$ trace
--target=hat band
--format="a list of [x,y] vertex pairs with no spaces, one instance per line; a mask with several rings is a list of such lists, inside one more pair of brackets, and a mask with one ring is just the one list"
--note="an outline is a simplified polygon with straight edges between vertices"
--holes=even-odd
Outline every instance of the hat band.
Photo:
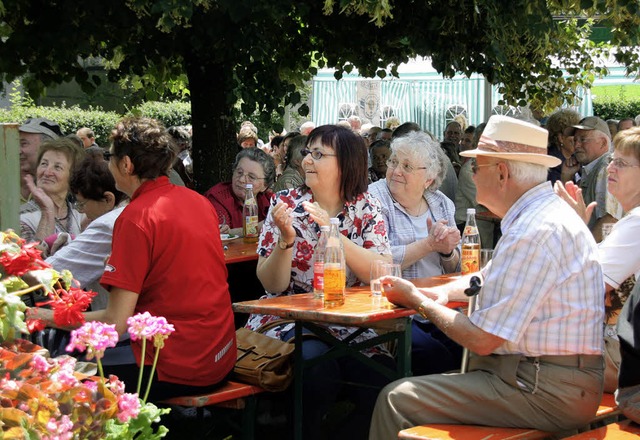
[[503,153],[530,153],[547,155],[546,148],[543,150],[539,147],[509,141],[495,140],[485,136],[481,136],[478,149],[494,152]]

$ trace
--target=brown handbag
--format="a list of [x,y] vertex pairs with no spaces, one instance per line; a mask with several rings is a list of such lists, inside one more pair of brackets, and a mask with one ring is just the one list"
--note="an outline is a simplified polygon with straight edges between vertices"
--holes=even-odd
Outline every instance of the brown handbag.
[[[293,379],[293,362],[294,344],[266,336],[260,332],[267,331],[262,328],[257,332],[244,328],[236,329],[237,351],[237,359],[234,369],[234,375],[237,380],[246,383],[259,386],[271,392],[284,391],[288,387]],[[283,321],[276,321],[279,325]]]

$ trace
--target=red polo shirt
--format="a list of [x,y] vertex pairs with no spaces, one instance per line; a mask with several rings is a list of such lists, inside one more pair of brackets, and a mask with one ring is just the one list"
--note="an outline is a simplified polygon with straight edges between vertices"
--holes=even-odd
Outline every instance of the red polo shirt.
[[[171,184],[166,176],[143,183],[135,192],[130,203],[116,221],[114,228],[112,253],[101,282],[106,288],[117,287],[139,293],[135,313],[147,311],[154,316],[164,316],[175,328],[175,332],[169,337],[160,353],[157,368],[159,380],[181,384],[204,386],[220,382],[233,367],[236,357],[234,322],[227,282],[227,275],[216,213],[207,199],[192,190]],[[134,341],[132,346],[137,363],[140,364],[141,341]],[[145,364],[152,364],[154,351],[147,342]]]

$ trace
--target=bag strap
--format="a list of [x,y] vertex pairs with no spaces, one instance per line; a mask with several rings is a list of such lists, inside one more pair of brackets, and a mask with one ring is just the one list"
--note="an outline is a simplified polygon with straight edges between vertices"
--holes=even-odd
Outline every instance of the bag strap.
[[253,330],[257,333],[263,334],[277,326],[285,325],[290,324],[295,322],[294,320],[286,319],[277,319],[262,325],[258,328],[259,329]]

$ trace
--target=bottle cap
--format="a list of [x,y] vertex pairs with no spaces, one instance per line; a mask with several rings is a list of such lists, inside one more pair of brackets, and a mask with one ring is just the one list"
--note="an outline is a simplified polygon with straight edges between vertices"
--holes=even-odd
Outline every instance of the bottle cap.
[[246,183],[245,185],[245,189],[251,189],[253,188],[253,184],[251,183]]
[[322,226],[320,227],[321,231],[328,231],[330,230],[330,226]]
[[333,226],[333,224],[338,225],[339,225],[339,219],[334,217],[335,218],[330,218],[330,222]]
[[470,214],[475,214],[476,212],[475,208],[468,208],[467,211],[467,215]]

